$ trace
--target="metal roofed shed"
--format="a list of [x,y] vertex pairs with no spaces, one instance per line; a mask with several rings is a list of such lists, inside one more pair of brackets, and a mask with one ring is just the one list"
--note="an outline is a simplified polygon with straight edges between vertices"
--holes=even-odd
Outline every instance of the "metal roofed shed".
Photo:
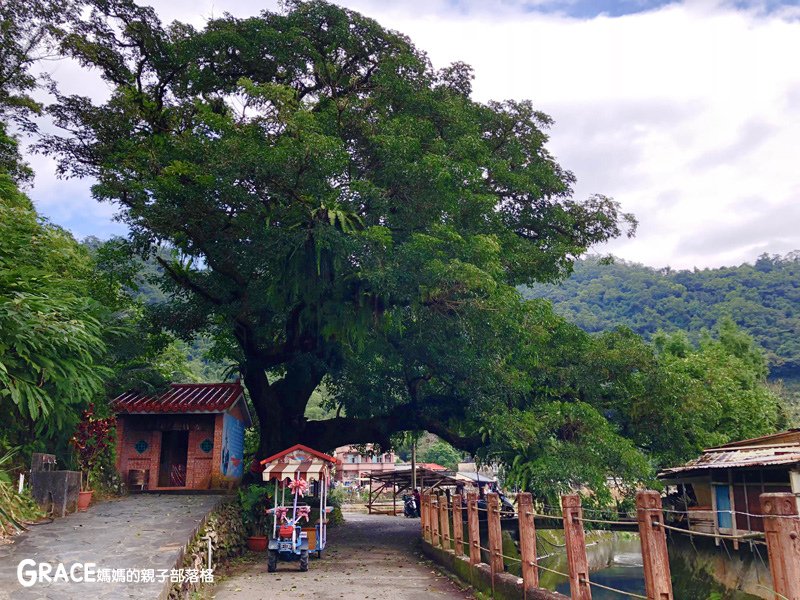
[[462,471],[458,471],[455,475],[456,479],[478,486],[482,486],[486,484],[495,484],[500,483],[496,475],[490,475],[478,472]]
[[664,469],[657,475],[667,486],[675,486],[677,491],[666,499],[673,500],[679,510],[675,519],[689,530],[745,538],[763,533],[764,527],[759,495],[766,492],[790,492],[797,496],[800,509],[800,428],[757,438],[743,440],[704,450],[700,456],[682,465]]
[[659,478],[668,478],[669,475],[714,469],[760,467],[764,467],[800,463],[800,443],[788,445],[784,444],[777,446],[752,446],[737,448],[720,447],[705,450],[701,456],[686,463],[682,466],[664,469],[659,474]]
[[241,479],[243,471],[244,431],[252,423],[244,396],[244,389],[239,382],[193,384],[173,383],[163,393],[151,394],[132,391],[121,394],[110,403],[117,420],[117,468],[131,490],[200,490],[229,488]]
[[[370,481],[369,497],[367,506],[369,514],[385,514],[398,515],[397,496],[405,491],[412,491],[412,471],[410,465],[398,465],[395,471],[372,475],[369,477]],[[434,469],[418,466],[416,470],[416,479],[422,493],[441,487],[454,487],[463,483],[457,479],[452,471],[438,469]],[[378,502],[380,494],[388,490],[392,492],[392,508],[386,508]],[[402,506],[398,509],[402,512]]]

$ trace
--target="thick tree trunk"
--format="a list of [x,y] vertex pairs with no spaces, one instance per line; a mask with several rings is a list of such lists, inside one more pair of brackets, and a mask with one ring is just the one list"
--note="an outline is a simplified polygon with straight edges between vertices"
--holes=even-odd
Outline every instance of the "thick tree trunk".
[[280,396],[274,384],[258,391],[258,396],[252,386],[247,386],[251,396],[258,420],[259,434],[259,446],[256,458],[262,459],[283,450],[300,441],[300,437],[302,422],[302,412],[293,409],[292,404]]
[[285,392],[292,387],[298,394],[301,390],[296,386],[274,384],[266,385],[266,377],[246,377],[245,382],[253,402],[258,420],[260,438],[257,458],[262,459],[285,449],[297,443],[301,443],[322,451],[329,452],[340,446],[363,443],[378,443],[385,447],[389,447],[389,436],[394,432],[403,430],[405,420],[401,417],[402,411],[397,411],[391,415],[362,419],[339,417],[322,421],[306,421],[304,417],[305,406],[312,392],[307,393],[305,398],[292,397]]
[[283,429],[271,427],[267,424],[280,423],[283,419],[283,408],[280,402],[274,401],[272,391],[265,371],[257,361],[251,361],[246,364],[244,371],[244,383],[247,388],[255,410],[260,437],[259,448],[256,458],[261,459],[279,450],[271,452],[271,448],[281,448],[284,442],[282,435]]
[[389,414],[364,418],[340,417],[319,421],[306,421],[304,414],[308,401],[324,375],[324,370],[318,365],[310,364],[306,361],[297,361],[287,368],[285,377],[270,384],[264,369],[259,368],[255,360],[245,371],[244,380],[256,411],[260,436],[259,447],[256,458],[262,459],[285,449],[297,443],[301,443],[321,451],[329,452],[340,446],[353,444],[376,443],[385,449],[390,447],[390,435],[402,431],[423,429],[435,434],[459,449],[474,453],[481,444],[480,436],[464,436],[452,431],[441,421],[419,414],[411,404],[397,406]]
[[258,361],[252,361],[245,369],[244,381],[253,403],[258,421],[260,437],[257,458],[261,459],[281,451],[301,441],[302,431],[305,424],[305,410],[311,395],[319,384],[325,372],[321,365],[304,360],[297,360],[288,366],[284,377],[272,383],[268,380],[265,370],[259,367]]

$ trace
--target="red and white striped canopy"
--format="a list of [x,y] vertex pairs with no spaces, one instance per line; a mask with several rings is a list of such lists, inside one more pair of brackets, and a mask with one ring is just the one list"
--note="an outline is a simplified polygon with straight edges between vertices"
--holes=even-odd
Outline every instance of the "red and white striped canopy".
[[266,465],[263,474],[263,480],[268,481],[272,479],[282,480],[288,478],[292,479],[319,480],[323,477],[328,478],[328,464],[320,460],[309,460],[307,461],[275,462]]

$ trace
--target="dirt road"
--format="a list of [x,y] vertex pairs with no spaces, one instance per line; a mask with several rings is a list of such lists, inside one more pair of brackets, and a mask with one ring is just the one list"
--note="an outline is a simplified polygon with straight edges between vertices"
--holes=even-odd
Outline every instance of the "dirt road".
[[266,553],[257,557],[252,555],[216,586],[209,597],[219,600],[240,600],[271,599],[290,600],[301,599],[325,600],[358,599],[426,600],[430,598],[453,599],[474,599],[470,592],[462,590],[421,557],[418,549],[420,525],[418,519],[349,513],[345,513],[346,522],[343,526],[329,530],[329,545],[321,560],[312,557],[309,572],[299,573],[297,562],[279,562],[278,573],[266,573]]

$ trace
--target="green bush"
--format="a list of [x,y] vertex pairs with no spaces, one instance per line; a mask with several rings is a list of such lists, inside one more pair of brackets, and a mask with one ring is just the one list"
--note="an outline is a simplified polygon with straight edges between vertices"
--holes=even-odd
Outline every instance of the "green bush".
[[335,506],[332,511],[328,516],[328,527],[335,527],[343,524],[345,520],[342,513],[341,507]]
[[22,526],[25,521],[34,520],[42,516],[41,511],[27,492],[17,493],[16,487],[9,472],[5,470],[10,464],[15,452],[10,450],[0,458],[0,538],[17,533],[22,530]]
[[126,492],[125,482],[116,467],[116,452],[114,447],[110,446],[99,455],[97,457],[88,475],[90,488],[101,495],[114,496],[121,496]]
[[270,506],[271,498],[268,486],[253,485],[239,490],[239,500],[242,510],[242,520],[249,535],[254,536],[261,536],[266,535],[271,517],[265,512]]
[[328,504],[334,507],[341,508],[342,504],[348,500],[348,495],[347,491],[344,487],[340,485],[329,492],[328,497]]

